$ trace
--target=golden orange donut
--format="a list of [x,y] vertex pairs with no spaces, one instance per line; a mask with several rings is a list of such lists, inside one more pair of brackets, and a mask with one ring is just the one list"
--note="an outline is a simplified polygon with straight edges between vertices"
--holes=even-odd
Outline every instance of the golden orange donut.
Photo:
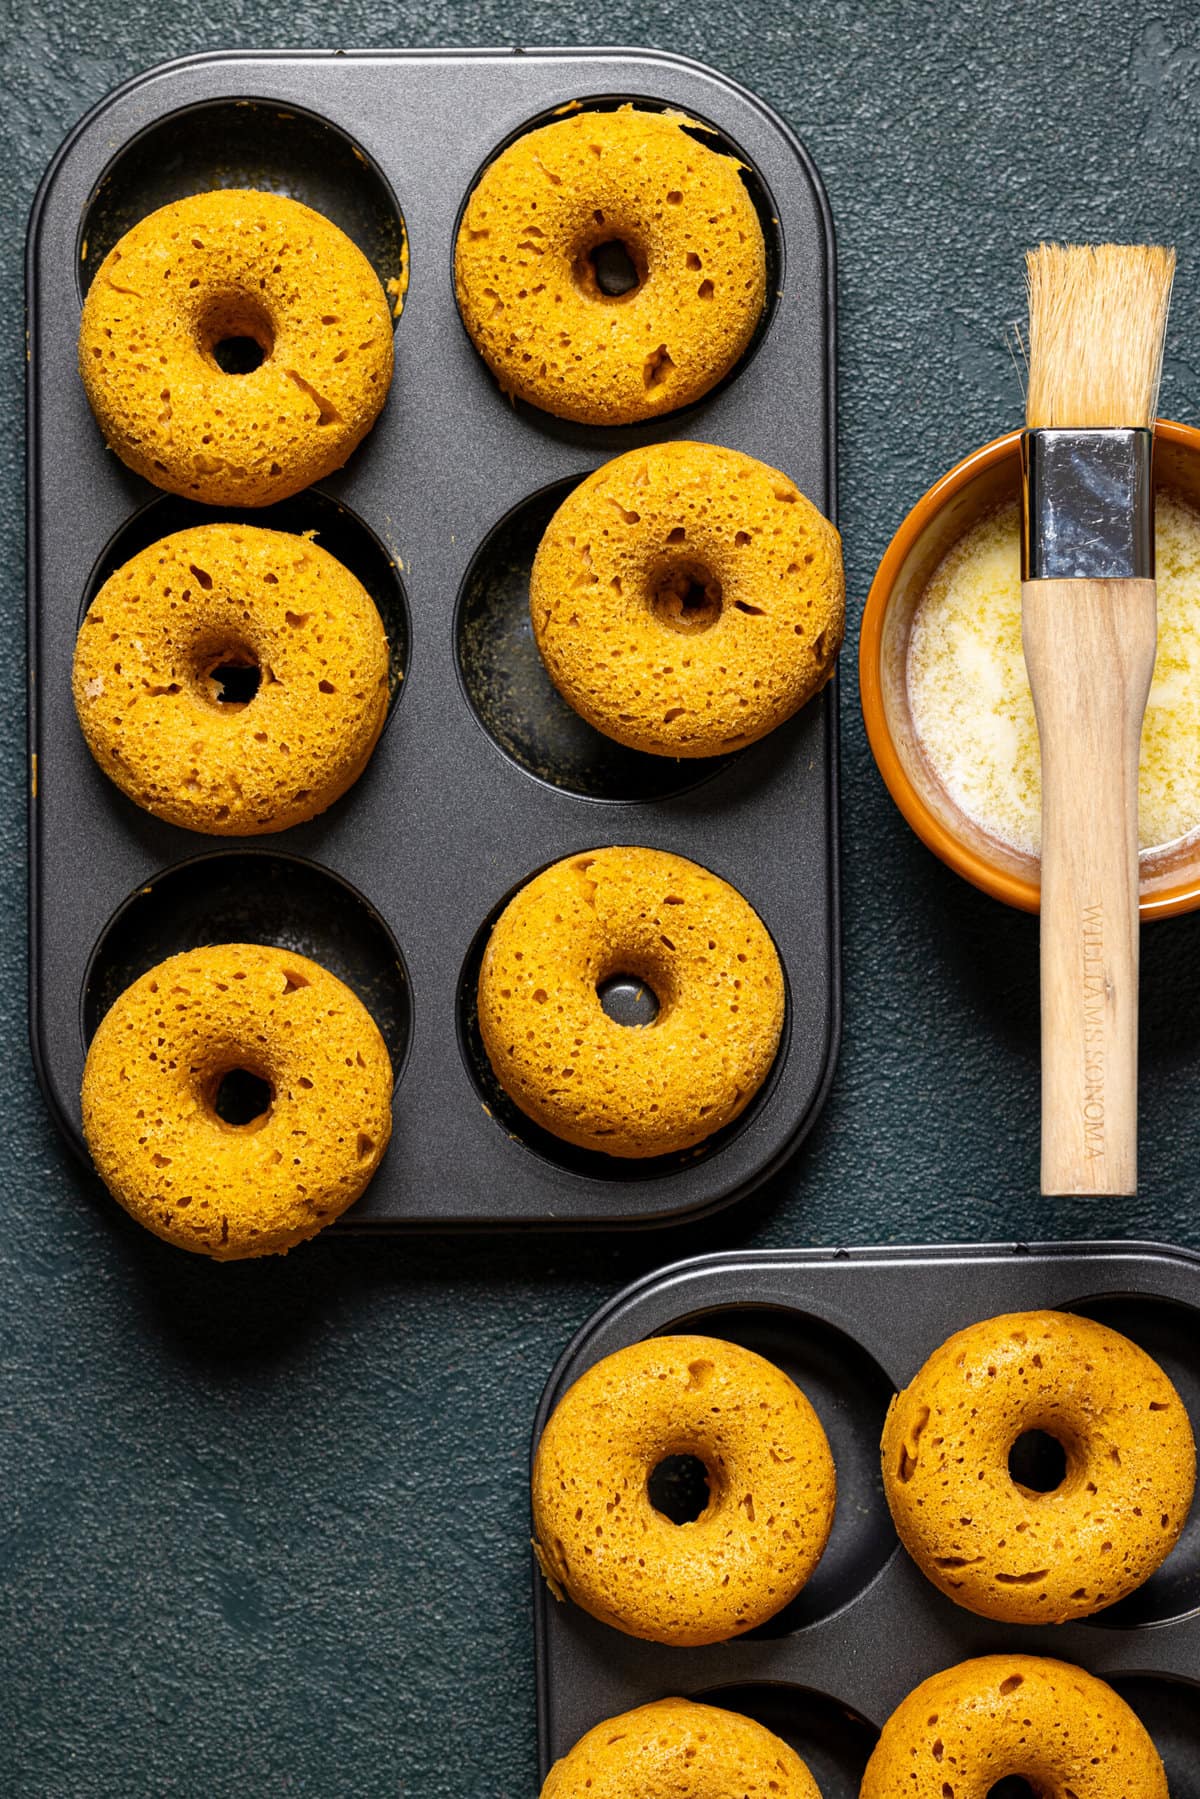
[[[643,848],[614,846],[567,857],[533,878],[513,897],[491,931],[477,983],[478,1018],[484,1047],[501,1086],[528,1117],[567,1143],[621,1158],[653,1157],[693,1146],[738,1117],[766,1078],[778,1049],[784,1018],[784,982],[779,957],[768,931],[747,901],[724,880],[682,857]],[[652,989],[660,1007],[653,1024],[629,1027],[604,1012],[597,989],[617,973],[635,977]]]
[[[1057,1623],[1090,1615],[1135,1590],[1170,1553],[1186,1522],[1194,1491],[1196,1460],[1192,1429],[1182,1399],[1164,1372],[1143,1350],[1118,1333],[1086,1317],[1051,1310],[1004,1315],[961,1330],[938,1349],[888,1410],[881,1447],[885,1491],[900,1539],[929,1580],[956,1603],[977,1614],[1014,1623]],[[1021,1485],[1009,1473],[1010,1450],[1029,1431],[1045,1432],[1060,1443],[1066,1455],[1066,1475],[1058,1488],[1043,1494]]]
[[[386,1046],[368,1010],[342,982],[317,964],[282,948],[226,943],[173,956],[135,981],[107,1011],[90,1045],[82,1081],[84,1134],[97,1170],[114,1198],[140,1223],[170,1243],[223,1261],[283,1252],[318,1232],[361,1196],[384,1154],[391,1132],[392,1069]],[[222,1081],[237,1069],[265,1083],[266,1111],[242,1126],[225,1122],[215,1109]]]
[[[393,365],[392,317],[380,281],[361,250],[329,220],[297,201],[266,192],[228,189],[182,198],[142,219],[114,246],[95,273],[84,304],[79,337],[79,369],[93,411],[110,446],[129,467],[160,488],[206,504],[257,508],[288,497],[341,467],[375,422],[387,396]],[[227,339],[253,339],[263,356],[259,367],[241,375],[223,372],[215,350]]]
[[[349,788],[364,769],[385,722],[388,699],[388,648],[380,617],[367,591],[343,565],[308,537],[224,522],[187,529],[150,545],[112,574],[91,604],[77,638],[72,679],[76,709],[88,747],[107,775],[140,807],[183,828],[219,836],[277,832],[320,813]],[[258,686],[249,701],[224,701],[216,670],[257,670]]]
[[1079,1668],[1056,1660],[1018,1655],[996,1655],[968,1661],[927,1679],[901,1704],[886,1723],[865,1772],[859,1799],[985,1799],[1007,1778],[1021,1779],[1047,1799],[1169,1799],[1163,1765],[1150,1737],[1130,1707],[1106,1684]]
[[598,1725],[552,1768],[539,1799],[654,1799],[765,1799],[822,1799],[818,1788],[803,1760],[782,1739],[745,1715],[674,1697],[646,1705]]
[[529,601],[534,635],[551,680],[570,705],[593,727],[626,746],[656,755],[683,758],[710,757],[738,749],[766,735],[804,705],[832,676],[844,630],[844,578],[839,534],[785,475],[739,452],[704,444],[673,441],[629,452],[599,468],[570,493],[549,523],[534,560]]
[[[623,424],[675,410],[700,398],[732,369],[748,346],[764,309],[767,261],[759,218],[735,160],[711,147],[683,115],[624,107],[612,112],[581,110],[521,136],[486,169],[468,201],[456,243],[455,268],[459,305],[467,330],[505,392],[560,417],[588,424]],[[592,256],[605,244],[622,244],[636,274],[636,286],[618,296],[603,292]]]
[[[809,1580],[828,1542],[836,1500],[836,1472],[824,1429],[806,1396],[780,1369],[748,1349],[703,1335],[652,1338],[609,1355],[586,1372],[560,1399],[540,1439],[533,1468],[532,1499],[537,1555],[556,1597],[566,1595],[597,1619],[632,1636],[665,1644],[698,1645],[723,1641],[762,1624],[789,1603]],[[695,1522],[677,1525],[653,1507],[649,1480],[662,1461],[681,1454],[698,1458],[707,1472],[709,1503]]]

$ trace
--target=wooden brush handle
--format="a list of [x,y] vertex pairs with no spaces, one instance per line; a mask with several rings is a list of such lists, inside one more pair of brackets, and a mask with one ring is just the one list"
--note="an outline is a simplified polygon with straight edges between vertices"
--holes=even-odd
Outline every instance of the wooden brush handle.
[[1041,1186],[1044,1194],[1134,1194],[1137,1182],[1138,879],[1138,769],[1141,728],[1155,660],[1156,610],[1153,580],[1078,580],[1027,581],[1022,590],[1024,650],[1039,726],[1042,779],[1041,940],[1042,1116]]

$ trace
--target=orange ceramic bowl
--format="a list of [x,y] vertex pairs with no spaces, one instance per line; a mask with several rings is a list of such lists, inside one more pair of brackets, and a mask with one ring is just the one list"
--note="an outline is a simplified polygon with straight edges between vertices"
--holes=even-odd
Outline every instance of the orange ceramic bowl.
[[[986,512],[1019,496],[1019,431],[1011,431],[968,456],[929,489],[904,520],[884,555],[867,598],[860,636],[859,665],[861,698],[869,742],[880,772],[896,804],[914,831],[950,868],[993,897],[1030,912],[1039,910],[1039,861],[989,835],[955,806],[933,776],[914,728],[907,692],[908,646],[914,615],[926,584],[947,550]],[[1143,920],[1189,911],[1200,905],[1200,832],[1162,851],[1142,854],[1139,910]],[[1156,429],[1155,479],[1200,510],[1200,430],[1161,420]]]

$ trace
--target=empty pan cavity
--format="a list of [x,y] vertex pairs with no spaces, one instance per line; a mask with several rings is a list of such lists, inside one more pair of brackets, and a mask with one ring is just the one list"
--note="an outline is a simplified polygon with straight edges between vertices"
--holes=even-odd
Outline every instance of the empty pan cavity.
[[403,215],[388,182],[371,158],[346,133],[315,113],[260,98],[220,98],[177,110],[151,124],[122,147],[104,171],[88,199],[81,219],[76,267],[81,299],[105,256],[127,231],[155,210],[188,196],[221,189],[240,188],[266,191],[300,201],[336,224],[366,254],[388,295],[394,318],[399,315],[407,274],[407,250]]
[[222,942],[275,945],[312,959],[344,982],[367,1007],[384,1037],[398,1084],[410,1036],[412,1003],[410,983],[399,946],[371,904],[347,882],[312,863],[273,851],[246,850],[205,855],[167,870],[131,895],[112,917],[95,946],[86,972],[80,1019],[87,1044],[110,1006],[130,984],[169,956]]
[[824,1799],[858,1799],[862,1777],[880,1732],[851,1708],[825,1693],[785,1683],[747,1683],[718,1688],[694,1695],[698,1701],[741,1713],[756,1720],[789,1744],[806,1763]]

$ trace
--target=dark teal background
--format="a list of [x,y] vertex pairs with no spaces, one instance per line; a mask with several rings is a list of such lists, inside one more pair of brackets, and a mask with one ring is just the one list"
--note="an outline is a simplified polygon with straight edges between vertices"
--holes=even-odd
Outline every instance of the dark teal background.
[[852,652],[843,661],[845,1033],[833,1095],[807,1146],[764,1196],[702,1229],[619,1239],[325,1240],[270,1263],[211,1267],[142,1235],[70,1159],[44,1116],[28,1056],[25,1011],[22,479],[22,240],[36,182],[68,127],[115,84],[163,58],[212,47],[643,43],[699,56],[759,91],[804,137],[828,183],[840,245],[841,504],[854,646],[862,600],[889,535],[922,489],[966,450],[1019,421],[1021,398],[1003,334],[1021,308],[1021,251],[1042,236],[1152,238],[1177,243],[1181,257],[1161,410],[1200,421],[1200,18],[1192,4],[862,3],[714,0],[396,6],[209,0],[203,11],[113,0],[35,8],[5,3],[8,52],[0,180],[5,416],[0,446],[0,605],[12,650],[0,665],[0,1088],[6,1099],[0,1134],[0,1458],[0,1791],[25,1796],[405,1795],[405,1799],[529,1799],[536,1790],[525,1475],[530,1419],[548,1371],[572,1332],[617,1285],[661,1261],[724,1243],[782,1244],[1140,1235],[1200,1244],[1194,1168],[1200,1145],[1200,919],[1155,925],[1143,937],[1142,1195],[1138,1201],[1052,1203],[1037,1197],[1036,926],[957,883],[909,834],[884,792],[864,744]]

